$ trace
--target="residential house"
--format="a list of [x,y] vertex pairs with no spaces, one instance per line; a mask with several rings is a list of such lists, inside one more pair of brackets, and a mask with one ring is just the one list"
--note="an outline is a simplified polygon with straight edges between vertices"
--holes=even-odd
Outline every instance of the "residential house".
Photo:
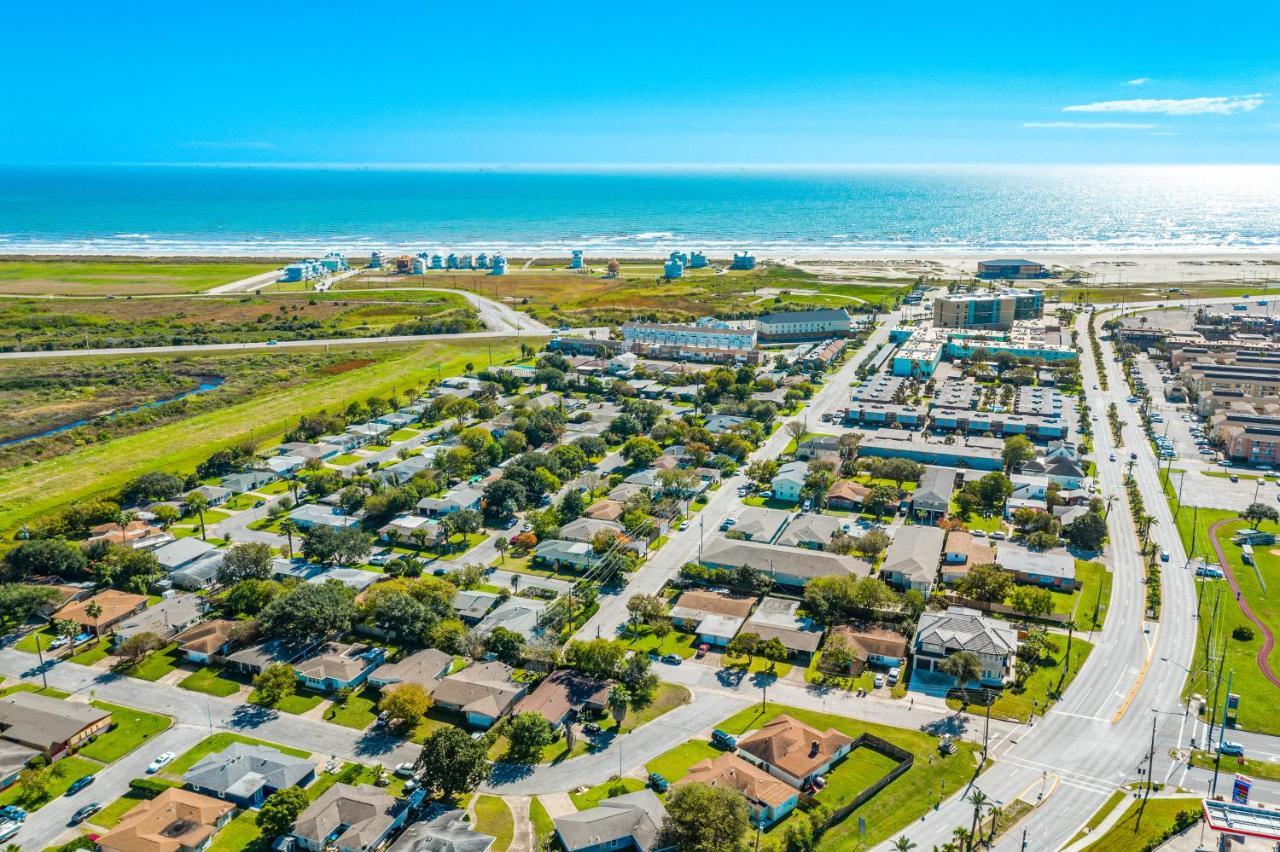
[[978,658],[982,671],[977,681],[983,685],[1001,687],[1012,680],[1018,642],[1016,629],[1006,622],[985,616],[971,608],[953,606],[942,612],[924,612],[920,617],[913,642],[915,674],[936,673],[945,676],[939,667],[948,657],[961,652],[970,652]]
[[488,614],[476,625],[475,632],[481,636],[485,636],[497,628],[501,627],[527,637],[532,637],[541,633],[541,618],[547,607],[546,602],[512,596]]
[[397,661],[381,665],[368,675],[367,681],[370,685],[379,689],[404,683],[412,683],[421,687],[429,694],[433,691],[438,682],[450,673],[454,662],[453,656],[437,649],[429,648],[411,654]]
[[560,529],[559,538],[565,541],[590,543],[597,534],[606,531],[616,536],[623,536],[625,532],[624,528],[620,523],[585,517],[581,517],[563,525]]
[[762,640],[778,639],[787,650],[789,656],[798,658],[805,663],[819,647],[823,636],[823,631],[817,628],[810,619],[798,616],[800,601],[766,596],[760,602],[754,613],[746,620],[741,629],[745,633],[754,633]]
[[0,739],[0,790],[6,790],[14,784],[23,770],[27,768],[31,760],[42,755],[42,751],[37,749],[4,739]]
[[168,597],[115,625],[113,639],[117,644],[131,637],[145,633],[151,633],[166,641],[201,621],[207,609],[207,603],[204,597],[189,593],[171,593]]
[[187,661],[199,665],[209,664],[215,656],[225,656],[233,645],[237,626],[247,623],[228,619],[215,619],[189,627],[172,638]]
[[682,593],[670,613],[673,625],[682,630],[697,633],[700,642],[725,647],[745,621],[756,601],[754,596],[704,590],[690,590]]
[[313,648],[315,644],[293,639],[275,638],[223,655],[221,661],[234,670],[250,676],[255,676],[270,665],[279,664],[291,665],[301,659]]
[[657,795],[648,788],[602,800],[596,807],[556,817],[553,821],[560,845],[568,852],[626,852],[631,849],[640,852],[652,852],[660,848],[658,836],[666,819],[666,811]]
[[420,821],[411,823],[385,852],[489,852],[496,838],[475,831],[466,810],[445,810],[437,806]]
[[334,444],[299,442],[289,442],[280,445],[276,448],[281,455],[297,456],[307,460],[313,459],[326,460],[341,453],[343,448]]
[[800,501],[808,473],[808,463],[801,461],[793,461],[782,465],[770,483],[774,499],[796,503]]
[[300,471],[307,462],[307,458],[299,455],[280,455],[265,459],[261,464],[279,477],[290,477]]
[[275,481],[279,477],[273,472],[268,470],[250,469],[225,476],[220,481],[220,486],[237,495],[251,491]]
[[938,568],[946,533],[937,527],[917,526],[903,526],[898,529],[885,554],[881,569],[883,577],[889,583],[902,590],[913,589],[921,592],[927,597],[931,591]]
[[1049,462],[1045,472],[1050,482],[1058,484],[1064,490],[1077,490],[1082,488],[1087,479],[1086,472],[1078,461],[1063,457],[1059,457]]
[[212,485],[202,485],[187,492],[184,497],[188,502],[194,494],[203,497],[209,507],[216,508],[229,500],[233,495],[230,489]]
[[371,672],[385,660],[385,650],[380,647],[330,641],[321,645],[293,666],[295,674],[303,685],[316,691],[327,692],[345,688],[355,688],[363,684]]
[[171,587],[187,591],[198,591],[209,587],[214,583],[223,564],[225,557],[225,551],[215,550],[170,573],[166,579]]
[[1009,478],[1013,486],[1010,499],[1038,500],[1043,501],[1046,496],[1049,479],[1046,475],[1014,473]]
[[716,414],[706,419],[705,428],[712,434],[722,434],[734,431],[746,423],[749,422],[750,418],[734,415]]
[[841,641],[847,644],[857,660],[867,665],[889,668],[902,666],[906,661],[910,646],[908,640],[899,633],[881,628],[869,628],[857,629],[843,625],[831,629],[828,633],[828,646],[834,641]]
[[622,516],[624,509],[624,502],[610,499],[602,499],[594,503],[585,510],[584,517],[604,521],[616,521]]
[[569,670],[559,670],[548,676],[531,692],[524,696],[514,708],[514,713],[534,712],[546,718],[553,726],[558,727],[576,718],[584,712],[603,713],[606,709],[612,684]]
[[917,520],[923,520],[933,523],[947,515],[955,485],[957,472],[955,468],[928,465],[925,468],[919,484],[911,496],[911,511]]
[[965,530],[953,530],[948,532],[943,550],[942,567],[942,582],[949,584],[968,574],[974,566],[995,563],[995,550],[982,539],[976,538]]
[[513,681],[514,668],[503,663],[495,661],[475,664],[447,676],[438,683],[432,697],[435,707],[461,714],[470,725],[486,729],[509,711],[526,692],[528,685]]
[[796,447],[795,457],[801,460],[828,459],[832,453],[838,458],[840,453],[839,435],[813,435],[799,442]]
[[710,541],[703,550],[701,561],[705,566],[730,570],[743,566],[748,566],[764,573],[774,582],[782,586],[801,588],[812,578],[826,576],[869,576],[872,568],[867,562],[852,557],[817,551],[811,551],[759,543],[720,538]]
[[745,506],[734,513],[736,521],[731,530],[733,537],[763,543],[772,543],[779,532],[791,517],[791,513],[785,511],[760,507]]
[[442,536],[442,526],[437,522],[425,517],[414,514],[397,517],[377,530],[381,540],[391,543],[406,542],[416,542],[420,540],[425,543],[438,543]]
[[[63,620],[70,621],[80,626],[83,631],[98,636],[107,635],[120,623],[145,609],[148,602],[147,597],[111,589],[107,589],[89,598],[71,602],[53,614],[52,620],[56,621]],[[88,614],[91,607],[97,611],[96,615]]]
[[434,518],[453,514],[465,510],[480,510],[482,502],[483,490],[469,485],[457,485],[441,497],[431,497],[420,499],[416,507],[429,517]]
[[302,504],[288,513],[288,517],[301,529],[305,530],[320,526],[342,529],[358,525],[360,521],[355,517],[346,515],[341,508],[318,503]]
[[676,782],[677,786],[690,783],[699,783],[735,790],[746,798],[753,822],[767,826],[778,821],[795,809],[799,800],[799,790],[776,778],[736,754],[724,753],[713,759],[706,759],[691,766],[685,776]]
[[1014,575],[1018,582],[1051,588],[1060,591],[1071,591],[1076,588],[1075,561],[1071,554],[1062,549],[1035,551],[1011,542],[1002,542],[994,560],[1000,567]]
[[37,608],[37,614],[44,619],[50,619],[54,613],[71,603],[83,600],[92,596],[94,591],[93,583],[87,582],[65,584],[48,587],[54,589],[58,596]]
[[461,620],[468,624],[475,624],[484,618],[500,598],[496,593],[472,590],[460,590],[452,597],[452,605]]
[[273,577],[282,580],[290,578],[316,585],[323,585],[330,582],[338,582],[357,592],[361,592],[369,586],[386,579],[387,575],[355,568],[332,567],[308,562],[301,557],[290,560],[278,558],[272,560],[270,569]]
[[830,487],[827,496],[827,506],[831,509],[841,511],[860,511],[864,501],[871,491],[870,487],[852,480],[839,480]]
[[382,423],[371,422],[356,424],[347,427],[346,432],[357,439],[358,445],[362,446],[381,439],[384,435],[388,435],[393,431],[392,427]]
[[236,807],[231,803],[177,788],[168,788],[154,798],[137,804],[127,812],[111,830],[96,839],[99,852],[198,852],[207,848],[215,834],[230,820]]
[[67,701],[30,692],[15,692],[0,698],[0,737],[24,747],[38,750],[51,760],[56,760],[91,737],[108,729],[113,721],[111,711],[99,709],[87,703]]
[[838,533],[846,532],[847,522],[838,516],[810,513],[793,516],[793,518],[775,542],[780,545],[805,548],[813,550],[824,550]]
[[257,808],[275,791],[291,787],[304,788],[315,779],[315,766],[311,759],[293,756],[266,746],[236,742],[220,752],[207,755],[195,763],[183,776],[186,786],[192,791],[221,800],[227,800],[243,808]]
[[216,550],[214,546],[196,537],[192,536],[176,540],[155,550],[154,554],[161,568],[169,572],[180,569],[206,556]]
[[821,731],[785,714],[776,717],[748,736],[738,740],[737,754],[792,787],[801,788],[818,777],[827,774],[839,760],[849,753],[853,744],[852,738],[832,728]]
[[408,802],[391,796],[385,789],[369,784],[352,785],[337,782],[319,795],[295,820],[289,836],[296,848],[316,852],[363,852],[380,848],[406,821],[411,811]]
[[586,571],[597,563],[599,559],[591,544],[581,541],[568,541],[556,539],[548,539],[537,544],[533,562],[553,568],[567,567],[579,571]]

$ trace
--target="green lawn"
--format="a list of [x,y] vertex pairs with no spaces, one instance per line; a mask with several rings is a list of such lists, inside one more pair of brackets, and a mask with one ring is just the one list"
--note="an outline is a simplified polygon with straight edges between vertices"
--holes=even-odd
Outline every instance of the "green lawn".
[[366,728],[374,722],[377,715],[375,695],[370,689],[351,695],[343,706],[332,704],[325,710],[324,717],[327,721],[347,727],[362,730]]
[[775,662],[761,656],[745,657],[731,657],[726,653],[722,659],[723,665],[728,668],[746,668],[749,674],[755,674],[765,672],[771,672],[779,678],[784,677],[793,668],[792,664],[784,662]]
[[64,699],[69,697],[70,693],[53,687],[43,688],[34,683],[23,682],[19,682],[3,688],[0,692],[1,697],[17,692],[31,692],[53,698]]
[[863,747],[850,752],[826,777],[827,785],[815,795],[819,802],[831,808],[838,808],[894,769],[897,764],[892,758]]
[[535,838],[535,849],[547,848],[555,831],[554,823],[538,797],[534,796],[530,802],[530,820]]
[[344,453],[327,459],[329,464],[336,466],[345,466],[362,461],[364,457],[354,453]]
[[766,499],[758,495],[752,495],[742,498],[742,502],[746,505],[792,512],[798,511],[799,505],[793,502],[771,498]]
[[126,707],[95,701],[92,706],[112,712],[113,727],[109,732],[99,735],[95,741],[84,746],[80,752],[84,756],[107,763],[113,762],[143,745],[146,741],[170,727],[172,720],[168,717],[144,712]]
[[665,637],[659,637],[646,626],[640,626],[635,635],[625,634],[621,640],[630,650],[640,653],[655,651],[662,656],[672,652],[684,659],[689,659],[695,655],[698,643],[696,635],[681,632],[673,629]]
[[457,717],[432,707],[415,727],[409,738],[412,742],[421,744],[430,734],[439,729],[444,727],[461,726],[461,720]]
[[874,689],[874,676],[876,672],[872,668],[867,668],[858,676],[843,676],[825,673],[819,669],[822,653],[821,651],[814,654],[805,672],[805,682],[826,686],[833,686],[847,690],[862,688],[869,690]]
[[388,443],[396,443],[408,440],[415,437],[420,434],[418,430],[407,428],[403,428],[391,433],[387,439]]
[[183,658],[182,653],[174,643],[152,653],[136,667],[127,673],[131,676],[144,680],[154,682],[158,680],[176,669],[178,664]]
[[[1220,764],[1220,770],[1224,773],[1242,773],[1251,777],[1274,781],[1280,781],[1280,763],[1223,755]],[[1214,768],[1216,757],[1214,753],[1202,750],[1193,750],[1191,756],[1191,763],[1198,767],[1210,770]],[[1227,739],[1231,739],[1228,731]]]
[[[980,746],[962,741],[957,743],[957,751],[947,757],[937,752],[938,739],[921,731],[875,724],[835,715],[771,704],[764,711],[756,704],[721,722],[717,727],[731,734],[739,735],[758,728],[780,714],[786,713],[820,730],[831,727],[855,737],[864,732],[872,733],[913,753],[916,757],[912,768],[826,833],[822,841],[822,849],[843,852],[872,847],[890,838],[930,810],[939,799],[949,797],[972,779]],[[848,779],[840,779],[844,789],[877,769],[874,759],[861,758],[848,769]],[[865,820],[867,831],[866,837],[858,837],[858,818]]]
[[956,503],[953,499],[949,508],[949,516],[960,519],[967,530],[978,530],[988,533],[1002,530],[1004,526],[1002,518],[998,513],[990,516],[984,516],[979,512],[972,513],[966,518],[962,518]]
[[714,747],[707,740],[690,740],[664,753],[646,764],[645,769],[649,772],[656,772],[672,783],[684,777],[691,766],[705,759],[714,759],[724,752]]
[[389,355],[368,347],[351,352],[372,353],[381,359],[344,372],[328,373],[301,384],[267,391],[263,395],[127,436],[89,444],[44,461],[0,473],[0,531],[8,531],[71,502],[116,492],[124,482],[142,473],[159,470],[185,474],[218,449],[236,445],[251,437],[260,445],[279,438],[295,425],[299,415],[372,395],[382,395],[431,378],[456,375],[492,346],[495,364],[517,355],[519,343],[513,337],[482,340],[433,340],[414,345],[392,347]]
[[49,785],[43,796],[30,797],[16,784],[0,792],[0,806],[16,804],[30,811],[38,809],[54,799],[62,796],[73,782],[86,775],[95,774],[103,768],[100,764],[74,755],[58,761],[49,768]]
[[[377,774],[374,767],[347,761],[336,773],[321,772],[311,785],[306,788],[307,797],[313,802],[336,783],[342,782],[351,785],[374,784]],[[398,796],[403,792],[404,780],[397,778],[388,771],[390,782],[384,789],[394,796]]]
[[656,691],[654,699],[650,704],[639,710],[629,709],[622,722],[621,729],[623,734],[652,721],[678,707],[690,702],[692,693],[686,688],[677,684],[661,683]]
[[227,674],[212,666],[205,666],[189,675],[178,684],[181,688],[216,696],[225,697],[235,694],[239,689],[241,684]]
[[1085,848],[1084,852],[1127,852],[1147,848],[1148,844],[1158,840],[1174,828],[1176,817],[1180,812],[1187,811],[1200,814],[1200,800],[1192,798],[1152,798],[1147,801],[1140,826],[1136,817],[1142,804],[1140,800],[1131,801],[1123,816],[1101,837]]
[[1078,630],[1101,629],[1105,622],[1111,596],[1113,579],[1112,574],[1101,563],[1079,560],[1075,560],[1075,567],[1079,587],[1070,595],[1054,592],[1055,613],[1073,615]]
[[[1072,640],[1071,657],[1065,678],[1062,677],[1062,661],[1067,642],[1066,637],[1051,634],[1048,639],[1053,649],[1050,657],[1044,660],[1021,688],[1010,686],[999,692],[991,706],[991,717],[1022,722],[1028,721],[1032,715],[1042,716],[1046,711],[1053,696],[1065,692],[1094,647],[1077,636]],[[978,704],[978,696],[971,696],[969,707],[971,713],[986,715],[985,705]],[[957,698],[947,697],[947,705],[953,709],[960,709],[961,703]]]
[[477,832],[495,837],[492,847],[493,852],[505,852],[514,837],[514,819],[505,801],[497,796],[480,796],[475,800],[474,807],[475,822],[473,827]]
[[67,658],[70,662],[86,666],[92,665],[106,658],[109,654],[111,644],[109,640],[100,639],[87,644],[75,655]]
[[272,496],[283,494],[289,490],[289,483],[285,480],[277,480],[255,489],[256,493]]
[[[1217,594],[1221,590],[1218,619],[1212,638],[1215,657],[1225,640],[1226,656],[1223,671],[1233,671],[1232,692],[1241,696],[1236,725],[1244,729],[1275,735],[1280,734],[1280,716],[1273,712],[1275,689],[1257,667],[1256,657],[1262,643],[1261,632],[1244,616],[1225,580],[1197,580],[1199,617],[1197,621],[1197,640],[1194,657],[1184,694],[1198,693],[1211,697],[1218,668],[1206,666],[1206,640]],[[1257,570],[1242,563],[1239,547],[1231,543],[1232,534],[1247,525],[1241,521],[1225,525],[1220,531],[1220,541],[1233,573],[1253,612],[1268,624],[1274,633],[1280,634],[1280,600],[1275,593],[1280,585],[1280,558],[1273,554],[1271,545],[1254,547]],[[1208,528],[1217,521],[1236,517],[1232,512],[1202,508],[1198,511],[1195,555],[1206,557],[1210,565],[1218,564],[1208,537]],[[1189,553],[1193,513],[1189,507],[1178,514],[1179,531]],[[1269,661],[1273,671],[1280,671],[1280,647],[1272,651]],[[1237,627],[1252,630],[1254,638],[1242,640],[1232,636]],[[1260,573],[1270,594],[1265,593],[1259,581]]]
[[634,778],[626,777],[611,781],[607,781],[589,788],[583,793],[571,792],[570,797],[576,808],[580,811],[595,807],[600,801],[642,789],[646,786],[645,782]]
[[[247,492],[236,495],[232,497],[222,504],[228,512],[238,512],[253,508],[255,504],[264,498],[252,492]],[[210,519],[211,511],[205,511],[205,518],[206,526],[213,522]]]
[[208,848],[208,852],[264,852],[270,848],[270,840],[263,838],[255,822],[257,811],[247,810],[242,812],[224,826],[214,837],[212,842]]
[[278,744],[233,733],[221,732],[206,738],[181,755],[165,769],[165,774],[179,777],[205,756],[222,751],[229,746],[235,743],[266,746],[293,756],[305,758],[311,756],[310,752]]
[[50,645],[57,637],[47,626],[29,633],[16,642],[14,646],[17,650],[34,654],[48,649]]

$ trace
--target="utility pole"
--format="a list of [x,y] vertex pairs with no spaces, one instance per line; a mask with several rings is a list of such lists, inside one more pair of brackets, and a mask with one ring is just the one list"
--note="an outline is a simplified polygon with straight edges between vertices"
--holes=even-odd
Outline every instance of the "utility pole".
[[1135,833],[1140,826],[1146,803],[1153,785],[1152,776],[1156,731],[1158,716],[1152,719],[1152,728],[1151,743],[1148,758],[1148,765],[1146,775],[1146,784],[1144,790],[1143,799],[1135,821]]
[[[1234,673],[1232,669],[1228,676],[1227,694],[1224,698],[1223,705],[1223,716],[1219,728],[1219,737],[1218,746],[1215,756],[1214,771],[1211,784],[1210,793],[1211,798],[1216,796],[1216,787],[1219,775],[1222,751],[1221,750],[1222,744],[1225,737],[1225,730],[1227,703],[1230,699],[1232,681]],[[1225,659],[1225,651],[1223,655]]]
[[1215,598],[1207,635],[1205,642],[1205,651],[1206,665],[1209,665],[1212,644],[1211,643],[1214,626],[1217,616],[1219,603],[1221,596],[1221,584],[1215,584],[1217,591]]
[[1216,678],[1209,723],[1209,728],[1206,740],[1207,745],[1212,749],[1215,721],[1217,716],[1218,698],[1223,668],[1225,661],[1225,647],[1222,656],[1220,657],[1218,671]]

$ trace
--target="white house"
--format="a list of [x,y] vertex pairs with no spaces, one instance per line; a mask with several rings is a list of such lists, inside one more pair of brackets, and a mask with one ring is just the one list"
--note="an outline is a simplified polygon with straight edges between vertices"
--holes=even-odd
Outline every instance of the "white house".
[[781,466],[777,474],[771,481],[771,486],[775,499],[799,503],[808,473],[808,463],[801,461],[792,461]]

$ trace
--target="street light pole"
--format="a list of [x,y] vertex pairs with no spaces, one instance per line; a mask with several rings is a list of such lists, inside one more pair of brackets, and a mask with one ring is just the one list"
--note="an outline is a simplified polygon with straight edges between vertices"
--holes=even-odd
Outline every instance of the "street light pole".
[[1152,728],[1151,743],[1148,758],[1148,765],[1146,775],[1146,784],[1144,790],[1143,799],[1135,821],[1135,833],[1138,830],[1153,783],[1152,776],[1156,730],[1158,720],[1158,716],[1154,716],[1152,722]]
[[1211,784],[1210,793],[1211,798],[1216,796],[1216,787],[1219,775],[1222,751],[1221,750],[1223,741],[1225,737],[1226,709],[1230,699],[1232,681],[1234,673],[1232,669],[1228,676],[1227,694],[1224,698],[1223,709],[1223,717],[1219,726],[1219,737],[1218,746],[1215,756],[1214,771]]

